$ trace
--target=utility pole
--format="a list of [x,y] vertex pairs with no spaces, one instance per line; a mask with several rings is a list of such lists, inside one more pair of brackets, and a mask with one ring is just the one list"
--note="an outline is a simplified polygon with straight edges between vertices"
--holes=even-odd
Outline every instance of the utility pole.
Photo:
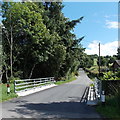
[[101,65],[100,56],[100,42],[98,46],[99,46],[99,77],[100,75],[100,63]]

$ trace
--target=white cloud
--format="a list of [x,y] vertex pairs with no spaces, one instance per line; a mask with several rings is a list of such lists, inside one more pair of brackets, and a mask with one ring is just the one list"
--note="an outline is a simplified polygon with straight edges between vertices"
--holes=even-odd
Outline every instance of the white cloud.
[[110,18],[110,15],[106,15],[103,17],[107,18]]
[[[101,56],[112,55],[110,56],[115,55],[117,54],[118,42],[119,41],[112,41],[114,42],[109,42],[105,44],[101,44],[100,47]],[[98,47],[99,42],[97,41],[93,41],[93,42],[89,44],[87,50],[86,48],[85,53],[87,53],[89,55],[93,54],[97,54],[98,56],[99,52],[99,45]]]
[[105,15],[104,17],[108,19],[111,18],[115,17],[115,18],[119,16],[116,14],[112,14],[114,15]]
[[119,28],[120,28],[120,23],[116,21],[112,21],[106,20],[106,27],[110,29],[112,28],[116,28],[114,29]]

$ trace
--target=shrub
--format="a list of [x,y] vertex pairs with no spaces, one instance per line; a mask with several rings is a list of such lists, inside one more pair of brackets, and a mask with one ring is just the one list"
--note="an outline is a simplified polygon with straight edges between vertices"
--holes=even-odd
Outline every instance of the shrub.
[[9,78],[10,82],[10,83],[14,83],[15,80],[20,80],[20,78],[16,77],[11,77]]
[[106,73],[105,72],[102,79],[105,80],[120,80],[119,76],[119,72],[114,73],[111,71],[110,71]]

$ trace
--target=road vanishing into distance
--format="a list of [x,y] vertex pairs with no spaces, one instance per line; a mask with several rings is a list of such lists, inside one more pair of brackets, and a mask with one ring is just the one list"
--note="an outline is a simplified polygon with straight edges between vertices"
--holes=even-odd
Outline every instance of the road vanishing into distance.
[[22,97],[16,98],[2,103],[2,118],[37,118],[35,119],[44,118],[100,118],[100,115],[96,113],[94,107],[92,107],[85,104],[87,103],[80,103],[80,101],[82,97],[86,87],[87,86],[93,82],[87,77],[87,76],[85,72],[81,69],[80,68],[79,74],[80,72],[80,76],[76,80],[69,83],[60,85],[52,88],[41,91],[33,94]]

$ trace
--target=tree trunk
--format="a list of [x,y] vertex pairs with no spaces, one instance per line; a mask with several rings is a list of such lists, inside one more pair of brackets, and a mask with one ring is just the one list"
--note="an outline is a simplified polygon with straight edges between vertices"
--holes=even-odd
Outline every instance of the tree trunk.
[[34,64],[31,70],[29,77],[29,79],[32,77],[33,71],[36,65],[37,64]]
[[2,79],[3,73],[1,69],[0,74],[0,81],[2,81]]
[[11,69],[10,67],[11,71],[11,78],[13,75],[13,68],[11,67],[13,67],[12,54],[12,43],[11,43],[10,56],[10,63]]
[[11,36],[10,41],[10,65],[11,77],[13,76],[13,31],[12,33],[13,28],[11,22],[12,22],[11,19],[11,12],[10,14],[10,38]]
[[13,52],[12,54],[13,48],[13,43],[12,30],[12,26],[11,29],[11,39],[10,52],[10,60],[11,72],[11,78],[13,75],[13,58],[12,60]]
[[6,66],[5,65],[5,70],[7,82],[9,82],[8,79],[8,71]]

